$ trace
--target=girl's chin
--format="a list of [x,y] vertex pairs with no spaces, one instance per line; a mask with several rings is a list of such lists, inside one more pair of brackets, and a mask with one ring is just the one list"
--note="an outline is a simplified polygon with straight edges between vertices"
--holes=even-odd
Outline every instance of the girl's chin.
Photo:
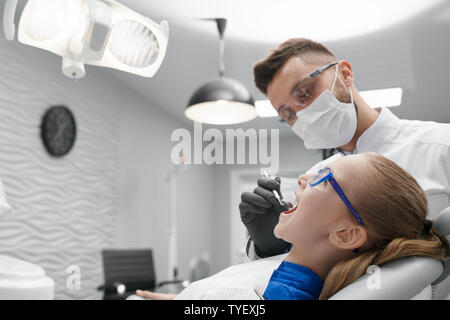
[[273,233],[276,238],[282,240],[286,241],[285,237],[286,233],[286,228],[288,227],[285,223],[281,222],[277,222],[279,223],[275,226]]
[[275,238],[279,239],[284,240],[282,236],[282,232],[281,232],[275,228],[274,233]]
[[274,234],[275,238],[282,240],[286,242],[290,242],[289,243],[291,242],[286,238],[284,230],[279,230],[279,232],[276,232],[275,230]]

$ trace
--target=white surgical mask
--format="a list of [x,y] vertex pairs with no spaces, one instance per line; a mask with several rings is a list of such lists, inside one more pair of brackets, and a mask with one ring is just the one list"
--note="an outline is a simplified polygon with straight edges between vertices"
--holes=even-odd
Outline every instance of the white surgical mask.
[[356,112],[352,92],[350,87],[351,103],[344,103],[339,101],[332,93],[337,79],[338,69],[337,65],[335,76],[331,90],[327,89],[308,106],[304,109],[296,113],[297,119],[292,128],[295,134],[304,140],[304,144],[307,149],[327,149],[336,148],[344,145],[351,141],[356,131],[357,121]]
[[0,220],[4,218],[6,216],[11,213],[12,209],[11,207],[6,200],[6,197],[2,181],[0,179]]

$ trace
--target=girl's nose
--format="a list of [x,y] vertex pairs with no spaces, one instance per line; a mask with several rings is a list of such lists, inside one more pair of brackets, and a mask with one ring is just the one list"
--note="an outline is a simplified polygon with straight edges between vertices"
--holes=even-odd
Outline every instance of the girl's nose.
[[309,182],[313,176],[312,174],[303,174],[298,177],[298,182],[299,186],[303,191],[306,188]]

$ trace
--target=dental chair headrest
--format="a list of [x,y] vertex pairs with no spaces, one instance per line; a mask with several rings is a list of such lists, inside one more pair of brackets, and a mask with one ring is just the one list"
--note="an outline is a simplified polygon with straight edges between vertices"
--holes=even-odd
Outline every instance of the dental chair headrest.
[[436,230],[439,234],[447,237],[450,236],[450,207],[448,207],[440,213],[433,223],[434,226]]

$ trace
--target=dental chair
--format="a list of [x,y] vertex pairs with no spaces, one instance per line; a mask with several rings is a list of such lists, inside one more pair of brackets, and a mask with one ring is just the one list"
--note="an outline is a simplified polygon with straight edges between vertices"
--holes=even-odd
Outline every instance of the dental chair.
[[[431,299],[436,300],[449,299],[450,291],[450,260],[443,262],[433,258],[413,256],[399,259],[385,264],[379,267],[374,268],[372,273],[368,273],[330,297],[330,300],[399,300],[422,299]],[[441,212],[433,222],[435,228],[439,234],[445,236],[450,240],[450,207]]]

